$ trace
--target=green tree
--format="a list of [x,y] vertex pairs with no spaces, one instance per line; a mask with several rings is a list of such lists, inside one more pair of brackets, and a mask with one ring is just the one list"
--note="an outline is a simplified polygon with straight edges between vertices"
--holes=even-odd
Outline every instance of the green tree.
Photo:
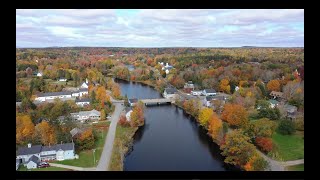
[[295,127],[293,122],[288,120],[284,120],[280,121],[280,122],[278,126],[277,131],[277,132],[283,135],[290,135],[294,133],[295,131]]

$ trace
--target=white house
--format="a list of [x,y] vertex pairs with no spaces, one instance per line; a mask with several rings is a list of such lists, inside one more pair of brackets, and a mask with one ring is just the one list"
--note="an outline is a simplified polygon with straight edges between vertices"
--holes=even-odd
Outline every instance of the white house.
[[72,98],[72,93],[70,92],[50,92],[46,93],[39,93],[35,99],[37,101],[41,101],[41,102],[49,100],[54,100],[55,98],[64,99],[68,98]]
[[38,157],[34,155],[32,156],[31,157],[28,161],[28,162],[23,165],[27,167],[27,169],[33,169],[37,168],[37,164],[38,165],[40,161],[39,157]]
[[175,88],[165,88],[163,95],[164,98],[171,99],[175,98],[177,94],[176,95],[177,91]]
[[235,88],[235,91],[238,91],[240,89],[237,85]]
[[221,101],[222,104],[226,104],[225,103],[227,99],[227,97],[223,96],[206,96],[203,101],[203,105],[207,107],[214,107],[214,103],[212,102],[217,101]]
[[51,146],[46,146],[38,145],[32,146],[29,143],[27,147],[20,147],[18,150],[18,154],[16,159],[21,160],[21,161],[28,169],[37,168],[38,163],[41,161],[57,160],[59,161],[69,159],[74,159],[75,157],[75,152],[74,143],[72,142],[73,143],[58,144]]
[[203,105],[207,107],[211,107],[212,106],[211,102],[213,98],[213,96],[206,96],[203,100]]
[[76,120],[81,121],[79,122],[84,122],[88,120],[99,120],[100,118],[101,113],[98,111],[94,109],[90,111],[81,111],[77,113],[70,113],[72,117]]
[[217,94],[215,90],[213,89],[204,89],[203,92],[204,95],[207,96],[215,96]]
[[130,106],[134,106],[138,101],[138,99],[136,98],[132,98],[134,99],[128,99],[128,102]]
[[16,169],[17,171],[20,165],[20,159],[16,159]]
[[42,73],[40,72],[38,72],[37,75],[38,77],[42,77]]
[[76,99],[75,102],[78,106],[82,107],[86,105],[89,105],[90,103],[90,99],[86,98],[87,99]]
[[166,74],[169,74],[170,71],[167,69],[165,70]]
[[85,95],[88,95],[88,88],[80,88],[79,91],[79,96],[81,97]]
[[64,82],[68,81],[67,80],[66,78],[60,78],[59,81]]
[[202,94],[204,92],[202,91],[191,91],[191,94],[195,96],[198,96]]
[[132,112],[134,111],[131,110],[127,112],[126,115],[126,120],[129,121],[130,121],[130,117]]
[[88,88],[88,83],[85,82],[84,81],[80,87],[81,88]]

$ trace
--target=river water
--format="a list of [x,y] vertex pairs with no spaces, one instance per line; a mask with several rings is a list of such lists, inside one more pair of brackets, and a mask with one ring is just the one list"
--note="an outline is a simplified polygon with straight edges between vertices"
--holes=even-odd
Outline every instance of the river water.
[[[207,136],[206,131],[197,125],[196,121],[181,109],[173,105],[161,105],[159,106],[147,106],[145,109],[145,125],[139,128],[134,137],[134,141],[133,150],[125,157],[124,164],[124,170],[127,171],[219,171],[238,170],[233,167],[224,163],[219,146],[212,142],[209,136]],[[123,95],[127,94],[128,98],[162,98],[161,94],[151,87],[138,83],[128,82],[120,80],[114,80],[120,85],[122,94]]]

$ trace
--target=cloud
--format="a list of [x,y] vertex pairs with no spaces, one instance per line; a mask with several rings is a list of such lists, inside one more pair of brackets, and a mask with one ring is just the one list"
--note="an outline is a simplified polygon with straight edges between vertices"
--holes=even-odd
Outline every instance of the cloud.
[[101,9],[95,10],[74,10],[51,10],[16,10],[16,40],[17,46],[37,46],[41,47],[48,46],[108,46],[127,47],[131,46],[136,47],[193,46],[205,47],[254,45],[265,46],[304,46],[304,10],[262,10],[199,10],[195,9],[189,10],[176,10],[172,9],[166,10],[151,10],[147,9],[139,10],[105,10]]

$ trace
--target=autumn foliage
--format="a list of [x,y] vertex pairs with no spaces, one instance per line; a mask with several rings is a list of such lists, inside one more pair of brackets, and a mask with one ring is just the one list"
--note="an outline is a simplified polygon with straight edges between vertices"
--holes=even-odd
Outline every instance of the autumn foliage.
[[272,140],[271,138],[261,137],[257,137],[255,140],[256,145],[263,151],[265,152],[269,152],[271,151],[273,147]]
[[216,113],[213,112],[213,113],[209,120],[209,127],[208,131],[212,138],[218,141],[219,142],[221,142],[223,137],[223,131],[221,118],[220,120]]
[[220,87],[219,85],[220,91],[222,91],[226,93],[230,93],[230,89],[229,80],[227,79],[222,79],[220,83]]
[[269,91],[280,91],[280,84],[279,80],[272,80],[268,82],[267,87]]
[[46,121],[42,121],[41,123],[37,124],[35,128],[36,130],[36,132],[39,136],[42,143],[42,144],[47,145],[51,144],[56,144],[57,142],[56,135],[53,127]]
[[139,102],[133,107],[132,112],[130,116],[130,121],[131,127],[135,127],[140,126],[144,124],[144,106],[142,102]]
[[118,122],[120,126],[126,127],[130,125],[129,121],[127,121],[126,116],[122,115],[121,115]]
[[16,143],[21,144],[25,141],[30,141],[32,138],[34,134],[35,130],[34,124],[33,124],[29,115],[17,115],[16,118]]
[[235,126],[245,126],[248,122],[248,117],[246,109],[242,106],[237,104],[229,104],[229,103],[224,106],[224,109],[221,115],[221,119],[229,123],[230,125]]
[[92,128],[89,128],[87,129],[79,135],[79,137],[77,138],[75,143],[77,147],[81,150],[88,149],[92,149],[94,145],[95,140],[94,137]]
[[206,129],[208,128],[209,120],[210,120],[212,115],[213,115],[213,110],[209,108],[204,108],[200,110],[199,115],[199,119],[198,117],[200,125],[206,128]]

